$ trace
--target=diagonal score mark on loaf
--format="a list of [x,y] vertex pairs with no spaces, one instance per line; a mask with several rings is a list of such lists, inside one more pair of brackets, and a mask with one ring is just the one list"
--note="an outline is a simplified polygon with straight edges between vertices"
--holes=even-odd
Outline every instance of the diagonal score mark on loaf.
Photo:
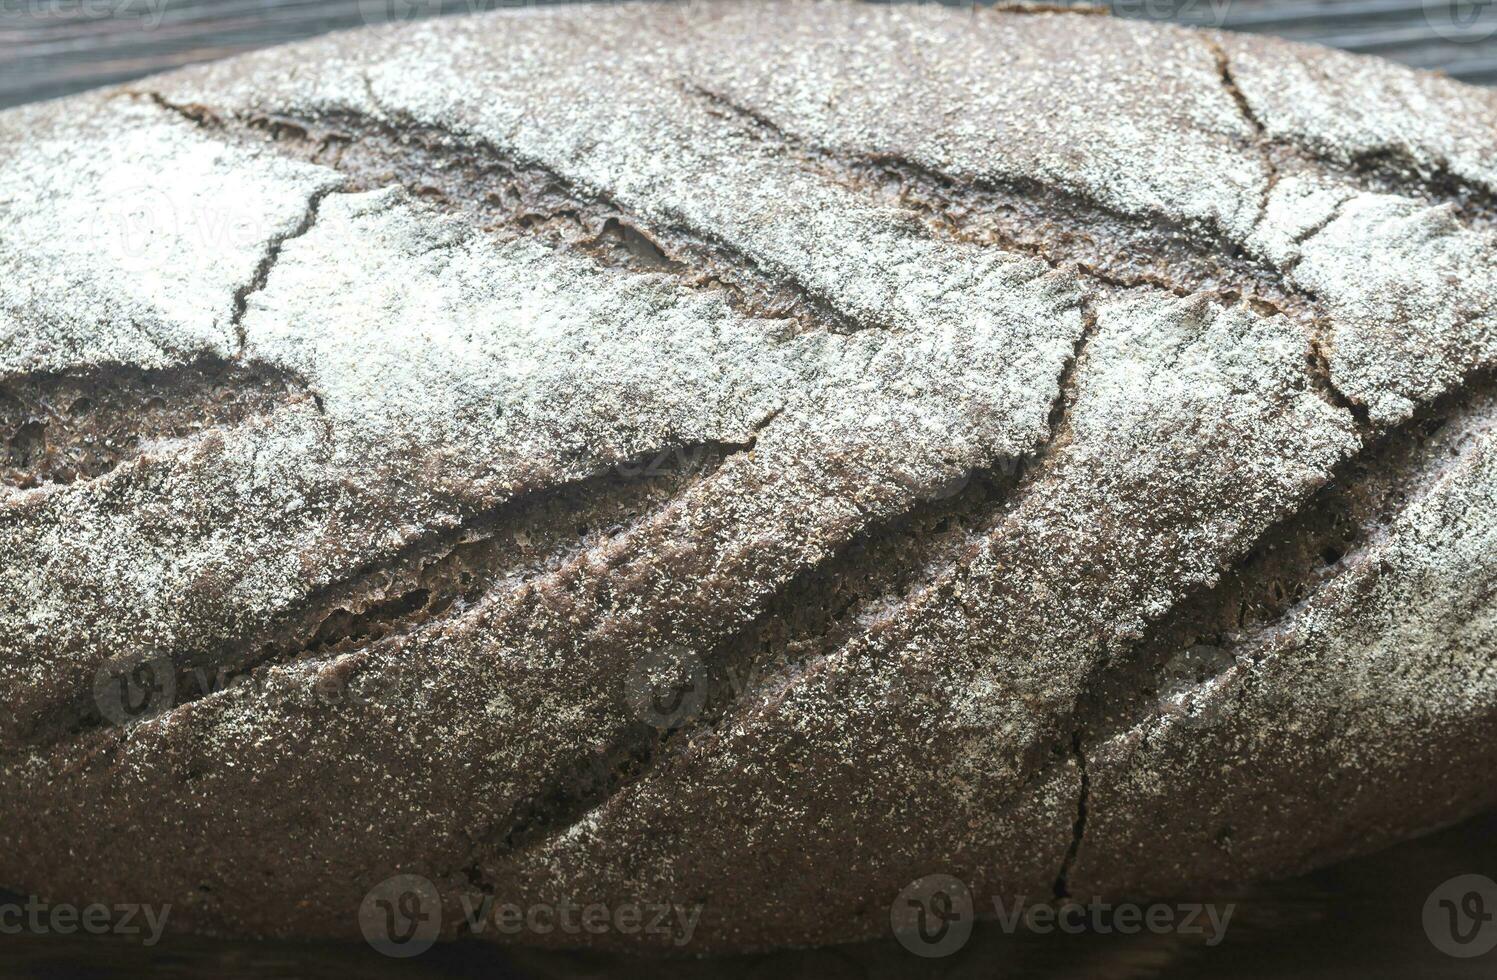
[[[1224,679],[1247,669],[1252,649],[1266,645],[1343,578],[1364,572],[1369,559],[1419,499],[1441,483],[1491,430],[1497,415],[1490,372],[1474,378],[1377,440],[1364,452],[1341,461],[1331,479],[1305,506],[1265,532],[1241,560],[1176,605],[1138,641],[1092,669],[1084,678],[1071,725],[1072,748],[1083,772],[1083,817],[1091,780],[1088,769],[1106,764],[1109,777],[1125,781],[1127,771],[1143,769],[1116,756],[1129,738],[1147,740],[1147,732],[1162,723],[1191,738],[1225,711],[1221,690]],[[1078,816],[1077,831],[1057,881],[1057,897],[1069,894],[1068,878],[1082,851],[1085,820]]]
[[168,445],[182,445],[214,429],[239,425],[248,418],[267,414],[300,391],[299,383],[263,366],[240,364],[206,356],[180,367],[150,370],[107,366],[67,373],[44,372],[0,378],[0,484],[22,490],[98,479],[142,453],[158,453]]
[[[685,426],[726,413],[763,428],[752,452],[738,454],[668,510],[540,580],[489,597],[465,616],[335,657],[266,669],[261,685],[195,701],[157,721],[88,736],[68,787],[46,788],[25,762],[21,796],[38,812],[62,805],[81,818],[103,799],[86,787],[120,769],[147,765],[152,752],[194,731],[193,761],[119,806],[155,813],[172,798],[200,813],[243,796],[234,780],[253,776],[255,753],[310,755],[367,786],[332,809],[360,811],[385,830],[390,854],[426,851],[462,860],[483,829],[458,827],[420,805],[434,782],[471,791],[473,821],[500,820],[533,789],[534,771],[568,762],[589,739],[611,740],[618,726],[631,724],[618,689],[619,668],[658,643],[732,634],[802,568],[814,567],[871,524],[896,517],[971,470],[1027,453],[1044,437],[1058,376],[1083,328],[1075,283],[1028,261],[942,249],[966,288],[928,298],[943,314],[921,331],[869,331],[776,339],[774,324],[740,320],[720,301],[566,258],[535,242],[493,240],[391,192],[329,195],[307,233],[287,242],[265,287],[250,295],[245,320],[248,355],[292,365],[324,399],[328,431],[340,440],[443,429],[454,413],[409,379],[415,365],[400,341],[446,320],[444,301],[465,287],[484,293],[513,279],[528,282],[527,322],[512,323],[491,360],[533,334],[553,343],[576,336],[583,353],[610,352],[606,372],[621,392],[601,387],[579,405],[572,390],[554,391],[571,415],[555,421],[532,406],[512,431],[521,453],[528,433],[560,431],[582,447],[617,435],[618,418],[640,427],[681,379],[726,376],[720,384],[685,392],[692,414],[668,418]],[[203,835],[221,835],[242,819],[285,822],[327,791],[287,786],[260,814],[203,814]],[[311,696],[320,678],[357,682],[359,677],[412,682],[376,704],[324,705]],[[635,335],[615,332],[625,288],[677,314]],[[364,752],[357,743],[395,716],[422,719],[409,744]],[[361,879],[318,876],[277,885],[305,896]],[[425,493],[443,489],[441,469],[416,474]],[[591,362],[559,359],[568,384]],[[533,719],[555,716],[555,728],[536,732]],[[564,297],[568,319],[546,315]],[[247,729],[274,734],[245,745]]]
[[[1326,519],[1339,515],[1359,532],[1360,543],[1308,583],[1306,594],[1287,609],[1237,629],[1233,592],[1263,582],[1272,568],[1319,564],[1275,532],[1254,562],[1183,610],[1166,635],[1144,647],[1121,690],[1099,693],[1090,713],[1089,766],[1098,815],[1074,873],[1084,890],[1111,889],[1126,874],[1130,887],[1162,895],[1177,888],[1187,865],[1198,882],[1284,874],[1381,846],[1427,825],[1430,805],[1452,820],[1491,805],[1490,773],[1497,727],[1497,622],[1493,532],[1497,502],[1497,390],[1490,372],[1471,381],[1470,391],[1428,407],[1368,461],[1348,469],[1345,489],[1330,491],[1310,515],[1307,544],[1341,535]],[[1203,634],[1221,649],[1208,661],[1159,670],[1159,649]],[[1158,814],[1151,831],[1170,842],[1168,855],[1145,843],[1135,824],[1140,811]],[[1121,869],[1115,854],[1143,855],[1144,871]],[[1114,710],[1102,710],[1108,695],[1119,696]],[[1168,785],[1169,806],[1158,800]]]
[[1032,178],[957,179],[894,152],[853,152],[817,145],[785,130],[761,111],[697,81],[683,79],[678,82],[687,93],[703,100],[717,114],[744,125],[744,130],[800,159],[805,165],[876,200],[883,200],[917,214],[937,235],[1028,254],[1055,266],[1073,267],[1101,286],[1158,288],[1183,296],[1206,293],[1227,304],[1246,300],[1265,313],[1282,312],[1306,319],[1313,315],[1314,297],[1288,290],[1274,267],[1247,254],[1214,226],[1185,222],[1161,212],[1133,214],[1082,193]]
[[312,120],[285,113],[255,114],[243,119],[225,118],[205,106],[176,104],[153,92],[153,102],[229,139],[268,139],[278,152],[340,171],[361,191],[397,183],[419,198],[464,212],[487,230],[500,231],[507,227],[585,252],[607,264],[629,270],[672,275],[687,284],[723,290],[736,308],[748,315],[789,320],[801,331],[819,325],[847,333],[863,326],[781,270],[769,270],[725,241],[696,228],[675,226],[669,219],[658,228],[609,198],[607,191],[579,186],[559,172],[531,162],[508,158],[503,150],[478,138],[419,123],[396,112],[378,116],[354,112],[325,113]]
[[[624,461],[600,476],[554,485],[465,518],[457,527],[436,529],[345,572],[342,578],[302,598],[296,606],[255,631],[208,645],[209,636],[148,662],[152,671],[171,668],[170,702],[152,702],[145,717],[220,695],[241,685],[255,687],[275,665],[312,660],[325,662],[374,642],[427,629],[447,618],[460,617],[490,591],[509,591],[567,565],[582,553],[644,521],[745,446],[695,444]],[[101,726],[121,725],[126,719],[103,716],[96,688],[39,718],[19,735],[31,748]],[[139,665],[136,657],[126,657],[104,672],[107,677],[127,676]],[[321,693],[334,700],[346,694],[335,685]]]
[[[684,741],[725,719],[739,702],[772,677],[815,660],[866,631],[893,606],[932,582],[941,570],[958,561],[975,536],[991,524],[1010,503],[1012,489],[1030,463],[1018,459],[962,478],[898,517],[867,528],[832,557],[799,573],[740,631],[694,652],[681,664],[665,659],[666,678],[646,688],[631,676],[629,694],[634,699],[658,690],[667,699],[679,683],[693,701],[691,710],[668,727],[646,722],[623,732],[618,742],[593,746],[587,754],[565,762],[509,814],[481,836],[478,851],[520,849],[565,828],[645,774]],[[467,867],[473,881],[484,883],[482,870],[475,862]]]
[[[1332,404],[1350,411],[1365,425],[1367,410],[1339,389],[1325,353],[1330,346],[1330,326],[1313,291],[1284,277],[1304,256],[1294,250],[1339,216],[1343,198],[1316,224],[1291,229],[1294,237],[1280,251],[1293,253],[1278,263],[1234,243],[1217,228],[1181,222],[1159,214],[1132,215],[1083,195],[1028,178],[961,182],[896,154],[873,151],[856,154],[808,144],[805,139],[787,132],[762,112],[696,82],[684,81],[682,87],[728,117],[748,124],[749,130],[839,181],[919,214],[936,234],[1032,255],[1054,266],[1074,268],[1103,288],[1157,288],[1182,296],[1209,296],[1223,305],[1242,303],[1265,315],[1279,314],[1301,325],[1308,335],[1316,390]],[[1212,47],[1224,85],[1258,140],[1264,130],[1236,89],[1219,45]],[[1263,154],[1268,173],[1253,234],[1261,234],[1279,174],[1266,150]]]
[[1076,725],[1092,743],[1162,718],[1188,716],[1201,694],[1209,692],[1218,677],[1234,668],[1234,662],[1279,633],[1340,578],[1354,572],[1385,540],[1404,514],[1462,463],[1497,424],[1497,387],[1489,371],[1421,410],[1413,418],[1380,438],[1364,452],[1341,463],[1331,480],[1302,509],[1267,531],[1238,563],[1223,573],[1219,581],[1179,604],[1109,670],[1092,678],[1082,698]]
[[[235,91],[230,99],[189,77],[156,87],[171,104],[217,106],[220,118],[278,120],[320,135],[352,118],[377,131],[397,122],[419,144],[429,133],[447,131],[447,159],[438,154],[431,169],[440,174],[444,162],[460,173],[476,163],[461,152],[464,142],[499,159],[476,162],[478,166],[520,159],[569,185],[628,209],[632,224],[646,226],[659,243],[673,226],[716,240],[731,236],[735,254],[835,305],[837,313],[858,323],[913,324],[910,297],[956,286],[945,251],[885,233],[879,225],[897,227],[901,209],[885,210],[877,199],[807,174],[777,146],[764,146],[705,114],[674,82],[697,53],[686,46],[667,47],[665,59],[649,55],[632,42],[630,16],[611,13],[584,29],[598,61],[568,59],[566,45],[546,44],[525,52],[536,64],[483,65],[500,96],[480,106],[450,105],[441,93],[429,101],[413,101],[388,70],[382,53],[366,53],[336,66],[341,80],[327,84],[328,97],[301,104],[294,86],[282,97],[272,87],[261,96]],[[1184,220],[1216,229],[1228,220],[1215,212],[1235,205],[1212,200]],[[425,69],[435,75],[468,75],[462,58],[440,55]],[[546,26],[539,20],[514,23],[516,43]],[[714,57],[732,44],[705,45]],[[342,153],[358,157],[358,138]],[[478,195],[459,193],[445,196],[458,202]],[[1236,181],[1245,169],[1228,161]],[[834,251],[821,244],[831,239],[843,244]],[[938,311],[927,307],[918,312],[927,319]],[[596,91],[609,91],[606,103],[596,98]]]
[[[827,850],[843,859],[811,880],[787,880],[788,900],[769,914],[793,936],[821,888],[852,895],[882,911],[903,884],[927,872],[931,853],[951,855],[945,867],[980,893],[1048,894],[1072,844],[1078,780],[1065,727],[1087,673],[1229,560],[1237,549],[1312,493],[1357,443],[1352,420],[1310,392],[1299,344],[1251,312],[1151,294],[1105,304],[1076,373],[1075,403],[1044,463],[964,560],[862,637],[749,693],[727,720],[672,754],[647,775],[553,837],[482,864],[484,878],[518,901],[545,901],[566,893],[609,902],[631,892],[667,901],[708,903],[703,925],[729,901],[731,867],[769,855]],[[1048,753],[1057,741],[1067,745],[1061,758]]]
[[[342,110],[303,116],[273,108],[230,119],[202,105],[178,104],[152,92],[155,102],[200,124],[241,138],[260,134],[284,154],[337,168],[363,189],[394,181],[419,196],[470,214],[473,220],[496,231],[508,225],[582,250],[624,268],[668,273],[692,284],[727,287],[736,306],[751,315],[794,318],[803,328],[818,322],[846,332],[878,315],[838,306],[798,280],[794,269],[771,267],[713,233],[712,227],[669,209],[662,218],[627,209],[605,189],[581,186],[551,165],[511,160],[511,151],[475,135],[427,124],[395,109],[382,109],[380,115]],[[1190,226],[1161,213],[1134,216],[1077,193],[1032,180],[1014,180],[1005,188],[962,183],[898,156],[847,157],[801,143],[750,108],[690,81],[681,89],[753,124],[747,133],[769,131],[771,157],[789,154],[822,173],[857,196],[840,201],[842,208],[883,204],[920,214],[941,237],[1000,247],[1040,258],[1052,265],[1072,265],[1091,278],[1116,286],[1150,285],[1184,294],[1206,291],[1229,303],[1244,299],[1307,316],[1314,297],[1288,292],[1273,266],[1252,259],[1218,230]],[[772,187],[775,170],[760,177]]]

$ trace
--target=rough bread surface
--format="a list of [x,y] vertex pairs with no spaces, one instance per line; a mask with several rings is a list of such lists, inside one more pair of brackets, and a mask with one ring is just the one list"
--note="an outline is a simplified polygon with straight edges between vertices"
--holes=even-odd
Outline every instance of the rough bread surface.
[[[891,901],[913,878],[955,874],[978,901],[1179,893],[1299,870],[1459,818],[1497,799],[1497,385],[1496,95],[1378,62],[1270,41],[1064,13],[808,2],[542,8],[338,35],[0,116],[0,677],[9,707],[0,730],[0,884],[60,900],[171,903],[174,928],[244,935],[357,936],[365,894],[396,873],[430,880],[452,937],[479,903],[697,909],[691,952],[844,941],[887,930]],[[504,941],[671,948],[679,933],[488,931]]]

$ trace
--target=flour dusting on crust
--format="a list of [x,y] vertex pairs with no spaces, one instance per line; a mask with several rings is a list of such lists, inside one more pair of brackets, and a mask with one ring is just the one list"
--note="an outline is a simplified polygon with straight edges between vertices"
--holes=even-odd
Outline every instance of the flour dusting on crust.
[[[1492,510],[1492,96],[1380,63],[1281,44],[1093,16],[796,1],[529,9],[331,36],[0,117],[0,430],[7,455],[0,495],[0,678],[12,708],[0,731],[0,817],[19,844],[0,857],[0,883],[51,895],[171,903],[180,928],[258,935],[353,937],[367,890],[395,872],[425,875],[443,895],[448,937],[476,902],[671,903],[701,908],[695,952],[844,941],[887,929],[889,903],[910,880],[943,869],[987,899],[1183,889],[1293,870],[1458,816],[1491,801]],[[1401,483],[1315,570],[1273,582],[1272,621],[1216,637],[1231,665],[1171,697],[1202,712],[1141,711],[1170,681],[1146,658],[1175,616],[1274,557],[1313,549],[1315,508],[1339,485],[1359,493],[1358,467],[1396,469]],[[164,700],[132,719],[115,702],[144,664]],[[523,942],[638,947],[649,935],[523,935]],[[691,709],[663,724],[653,682],[676,677]],[[1417,712],[1443,733],[1438,754],[1399,727]],[[1381,453],[1426,439],[1440,451],[1391,462]],[[1331,796],[1341,817],[1304,830]]]

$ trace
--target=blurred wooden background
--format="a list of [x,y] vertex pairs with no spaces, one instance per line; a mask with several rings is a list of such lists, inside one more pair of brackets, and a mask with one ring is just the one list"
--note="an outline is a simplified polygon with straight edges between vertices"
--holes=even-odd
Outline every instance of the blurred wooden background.
[[[0,0],[0,107],[57,96],[178,66],[350,27],[508,7],[549,0]],[[1380,55],[1478,83],[1497,84],[1497,0],[1092,0],[1110,5],[1118,16],[1168,20],[1285,36]]]

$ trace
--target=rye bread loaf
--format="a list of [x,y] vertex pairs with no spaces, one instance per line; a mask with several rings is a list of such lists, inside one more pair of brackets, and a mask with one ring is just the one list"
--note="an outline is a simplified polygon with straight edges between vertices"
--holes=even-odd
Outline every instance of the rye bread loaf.
[[[349,33],[0,115],[0,482],[1,885],[60,900],[171,903],[173,928],[246,935],[355,936],[368,890],[397,873],[433,882],[448,937],[464,932],[464,902],[699,906],[692,952],[849,940],[888,929],[890,902],[913,878],[945,872],[988,899],[1171,894],[1307,868],[1457,819],[1497,798],[1497,413],[1493,193],[1497,186],[1497,97],[1433,76],[1320,49],[1059,12],[796,3],[592,6],[522,11]],[[554,931],[499,939],[639,948],[670,936]]]

